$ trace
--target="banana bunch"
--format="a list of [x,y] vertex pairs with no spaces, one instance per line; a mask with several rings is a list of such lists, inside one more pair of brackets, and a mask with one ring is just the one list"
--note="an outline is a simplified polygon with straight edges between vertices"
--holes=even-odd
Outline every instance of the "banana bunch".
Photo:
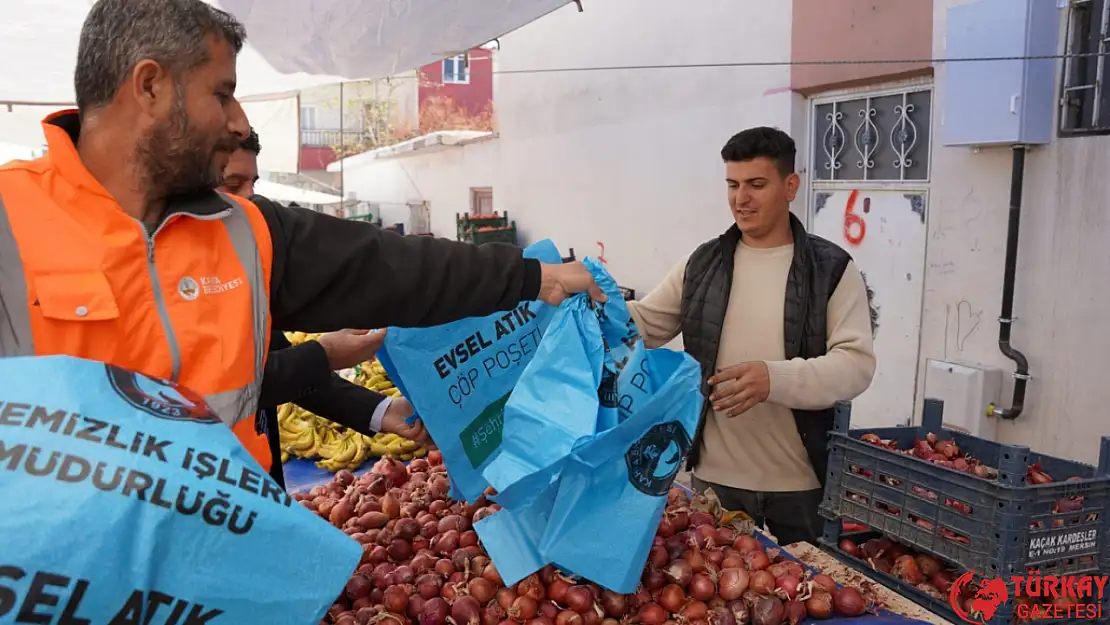
[[[393,456],[404,461],[425,456],[427,451],[414,442],[391,433],[379,433],[373,436],[366,436],[318,416],[293,404],[283,404],[278,411],[278,422],[282,451],[280,460],[284,463],[293,458],[317,459],[316,466],[332,472],[344,469],[354,470],[371,457]],[[395,387],[380,363],[376,360],[356,366],[347,377],[351,382],[383,395],[391,397],[401,397],[400,390]],[[294,345],[318,338],[319,334],[288,332],[285,337]]]
[[394,385],[388,376],[384,368],[379,361],[375,360],[374,361],[363,363],[357,367],[353,382],[370,390],[389,397],[401,397],[401,392]]

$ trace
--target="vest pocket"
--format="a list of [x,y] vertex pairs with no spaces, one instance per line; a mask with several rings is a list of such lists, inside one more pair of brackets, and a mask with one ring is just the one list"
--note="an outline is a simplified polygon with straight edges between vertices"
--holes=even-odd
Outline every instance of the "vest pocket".
[[42,314],[45,318],[63,321],[99,321],[115,319],[120,316],[116,301],[110,285],[104,273],[97,271],[59,274],[38,275],[33,278],[36,299]]

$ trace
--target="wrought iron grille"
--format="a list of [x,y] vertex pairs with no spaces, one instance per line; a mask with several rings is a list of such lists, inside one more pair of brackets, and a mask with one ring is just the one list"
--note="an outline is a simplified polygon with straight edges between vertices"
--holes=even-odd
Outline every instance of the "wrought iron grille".
[[922,89],[886,95],[869,96],[816,104],[813,109],[814,124],[812,177],[820,181],[927,181],[930,149],[931,89]]

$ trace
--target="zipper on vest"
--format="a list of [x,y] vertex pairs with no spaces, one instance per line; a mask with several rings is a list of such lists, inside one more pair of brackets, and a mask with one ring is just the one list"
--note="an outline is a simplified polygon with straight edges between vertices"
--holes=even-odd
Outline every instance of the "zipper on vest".
[[[175,382],[179,381],[182,364],[180,346],[172,325],[155,262],[155,238],[165,225],[174,217],[178,215],[204,221],[211,221],[223,219],[231,214],[231,209],[208,215],[201,215],[189,213],[180,213],[170,216],[162,221],[153,232],[146,237],[147,251],[147,265],[153,289],[156,308],[166,337],[171,357],[172,369],[171,380]],[[139,223],[145,234],[147,230],[146,226],[140,221]]]

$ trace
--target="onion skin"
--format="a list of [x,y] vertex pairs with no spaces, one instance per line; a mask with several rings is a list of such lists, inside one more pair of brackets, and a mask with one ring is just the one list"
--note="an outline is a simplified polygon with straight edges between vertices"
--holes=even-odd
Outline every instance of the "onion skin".
[[785,608],[783,604],[778,598],[772,597],[761,597],[752,610],[752,621],[753,625],[781,625],[784,619],[785,612]]
[[748,588],[750,583],[750,576],[746,570],[738,568],[728,568],[723,570],[719,573],[718,592],[723,600],[730,601],[739,599]]
[[791,625],[798,625],[807,618],[808,615],[804,604],[797,601],[790,601],[785,605],[784,612],[784,619]]
[[667,613],[662,607],[654,603],[649,603],[640,607],[637,615],[640,622],[644,625],[663,625],[667,618]]
[[756,571],[750,575],[750,579],[749,588],[758,594],[763,595],[771,594],[775,587],[775,579],[768,571]]
[[844,539],[840,541],[839,546],[840,550],[849,555],[855,557],[859,557],[859,547],[855,542],[849,539]]
[[806,610],[810,617],[817,619],[826,619],[832,616],[834,607],[833,598],[827,593],[821,592],[815,592],[805,603]]

